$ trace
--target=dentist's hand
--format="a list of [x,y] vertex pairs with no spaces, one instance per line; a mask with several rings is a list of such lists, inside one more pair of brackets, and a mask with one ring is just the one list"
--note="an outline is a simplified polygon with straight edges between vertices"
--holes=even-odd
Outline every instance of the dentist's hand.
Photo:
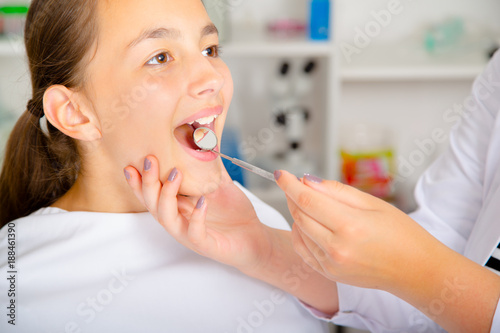
[[[334,181],[325,181],[309,176],[304,177],[303,182],[287,172],[277,172],[278,183],[287,195],[289,208],[295,221],[293,229],[293,246],[301,257],[317,271],[332,280],[356,286],[385,290],[413,305],[449,332],[489,332],[500,293],[500,279],[496,274],[445,246],[408,216],[386,202],[350,187]],[[444,306],[437,311],[431,306],[439,300]]]
[[436,252],[432,250],[442,245],[411,218],[388,203],[348,186],[335,181],[326,181],[308,176],[304,177],[303,182],[298,181],[295,176],[283,171],[278,180],[279,185],[287,195],[288,205],[294,219],[293,236],[294,248],[305,261],[318,271],[333,280],[363,287],[391,290],[402,271],[418,262],[427,262]]

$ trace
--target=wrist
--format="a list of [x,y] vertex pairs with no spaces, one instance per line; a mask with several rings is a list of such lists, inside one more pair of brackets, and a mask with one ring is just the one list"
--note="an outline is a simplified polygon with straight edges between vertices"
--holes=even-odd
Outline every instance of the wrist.
[[290,231],[277,230],[269,228],[269,239],[270,245],[264,259],[252,269],[247,269],[241,270],[244,274],[256,278],[272,285],[294,296],[312,307],[325,314],[332,315],[338,311],[338,297],[336,283],[330,280],[307,265],[295,251],[292,244]]
[[401,269],[406,272],[394,281],[394,287],[389,292],[411,304],[427,315],[430,319],[436,322],[448,331],[457,332],[461,331],[488,332],[498,300],[500,292],[500,280],[498,276],[476,263],[445,246],[434,238],[435,243],[429,243],[420,249],[426,250],[424,256],[421,251],[417,250],[417,255],[407,258],[409,269]]
[[[289,253],[292,251],[286,251],[284,248],[290,236],[290,232],[271,228],[264,225],[264,232],[256,247],[257,252],[251,265],[245,265],[237,268],[243,273],[255,278],[269,282],[268,280],[273,278],[282,266],[286,265],[286,257],[285,253]],[[289,250],[294,250],[290,248]]]

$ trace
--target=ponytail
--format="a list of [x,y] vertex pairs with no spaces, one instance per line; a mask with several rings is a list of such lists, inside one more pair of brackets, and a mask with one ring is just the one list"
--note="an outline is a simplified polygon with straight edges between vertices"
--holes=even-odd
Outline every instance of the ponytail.
[[25,32],[25,44],[30,68],[33,97],[29,102],[26,110],[15,125],[7,144],[5,156],[0,178],[0,228],[15,219],[26,216],[43,207],[50,206],[68,191],[74,184],[80,168],[80,157],[75,141],[49,124],[45,132],[40,125],[40,119],[44,116],[43,103],[43,95],[50,86],[59,84],[71,88],[81,87],[84,81],[83,60],[93,44],[97,34],[95,20],[96,0],[32,0],[26,21]]
[[27,110],[21,117],[16,124],[8,141],[4,163],[0,177],[0,227],[17,218],[25,216],[41,208],[52,204],[69,190],[74,183],[79,169],[79,156],[75,145],[71,138],[52,128],[48,134],[44,133],[40,126],[40,117]]

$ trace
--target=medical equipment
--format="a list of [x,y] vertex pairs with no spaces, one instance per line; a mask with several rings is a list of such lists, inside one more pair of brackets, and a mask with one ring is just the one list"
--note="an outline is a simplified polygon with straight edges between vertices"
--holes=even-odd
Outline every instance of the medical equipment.
[[194,142],[197,146],[203,150],[214,152],[223,158],[228,160],[232,163],[238,166],[274,182],[275,178],[273,174],[246,162],[242,161],[238,159],[232,158],[219,152],[214,150],[218,143],[218,139],[215,133],[211,129],[204,127],[200,127],[195,130],[193,134],[193,138]]

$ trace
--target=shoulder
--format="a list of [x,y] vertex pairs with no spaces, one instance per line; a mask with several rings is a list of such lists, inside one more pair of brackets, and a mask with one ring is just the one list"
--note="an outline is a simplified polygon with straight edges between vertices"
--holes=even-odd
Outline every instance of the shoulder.
[[291,229],[289,224],[283,216],[275,209],[269,205],[264,202],[252,193],[237,182],[234,182],[250,200],[261,222],[266,225],[273,228],[284,230],[289,230]]
[[120,233],[136,232],[138,228],[143,228],[148,230],[157,227],[153,217],[148,213],[126,214],[120,214],[89,212],[70,212],[57,208],[47,207],[39,210],[25,217],[12,221],[0,230],[0,251],[6,247],[9,238],[15,237],[17,241],[19,249],[25,251],[47,244],[74,240],[76,234],[89,237],[94,239],[96,234],[101,235],[114,235]]

